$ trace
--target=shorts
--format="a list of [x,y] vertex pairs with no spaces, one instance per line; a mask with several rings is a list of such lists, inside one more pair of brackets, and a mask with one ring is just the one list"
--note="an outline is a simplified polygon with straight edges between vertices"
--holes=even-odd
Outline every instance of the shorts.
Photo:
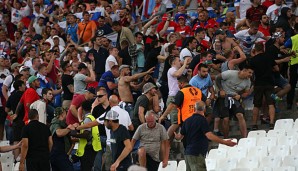
[[279,74],[279,76],[274,76],[274,82],[275,86],[277,86],[281,88],[283,88],[288,84],[289,84],[288,80],[283,77],[283,76]]
[[272,86],[255,86],[254,89],[254,97],[253,102],[254,106],[260,108],[258,107],[262,107],[263,97],[265,97],[266,103],[268,105],[272,105],[274,104],[274,100],[271,98],[271,94],[275,93],[274,92],[274,87]]
[[231,107],[231,108],[225,106],[225,98],[218,98],[216,103],[215,105],[217,106],[218,110],[216,113],[218,115],[217,117],[223,118],[227,118],[231,116],[231,117],[237,115],[235,114],[240,113],[244,114],[245,112],[245,111],[240,102],[239,101],[240,105],[238,106],[234,104]]
[[7,115],[7,114],[4,109],[4,107],[0,107],[0,125],[4,125]]
[[[171,124],[177,124],[178,122],[178,112],[177,108],[174,108],[170,113]],[[168,96],[166,104],[168,106],[170,103],[175,101],[175,96]]]

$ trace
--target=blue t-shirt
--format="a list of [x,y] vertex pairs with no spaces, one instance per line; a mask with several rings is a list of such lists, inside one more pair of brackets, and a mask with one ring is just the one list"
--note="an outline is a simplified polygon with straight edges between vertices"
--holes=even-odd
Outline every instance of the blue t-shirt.
[[197,75],[191,78],[191,79],[189,83],[191,85],[200,89],[204,95],[205,96],[207,97],[208,93],[208,88],[212,86],[213,86],[213,85],[210,75],[208,74],[207,78],[201,78],[201,77]]
[[76,43],[78,42],[78,38],[77,34],[78,24],[73,25],[75,26],[69,25],[68,26],[66,32],[69,36],[70,35],[72,40]]
[[182,126],[181,133],[184,137],[183,139],[183,143],[185,150],[185,155],[192,155],[197,156],[201,155],[206,156],[208,149],[208,140],[206,136],[204,135],[208,132],[210,132],[208,123],[205,117],[199,114],[193,114],[192,116],[185,120],[185,121]]
[[112,90],[109,89],[107,83],[108,82],[116,83],[115,82],[115,78],[112,73],[111,71],[108,71],[104,73],[100,79],[98,85],[100,87],[104,87],[106,90],[109,97],[112,93]]

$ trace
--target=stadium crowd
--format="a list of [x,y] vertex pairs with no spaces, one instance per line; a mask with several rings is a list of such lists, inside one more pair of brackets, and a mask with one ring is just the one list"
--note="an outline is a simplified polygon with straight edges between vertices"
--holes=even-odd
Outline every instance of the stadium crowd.
[[[182,139],[187,171],[206,171],[205,158],[210,140],[230,146],[235,146],[234,141],[221,139],[229,137],[230,119],[235,118],[239,123],[239,128],[242,137],[247,137],[244,100],[253,97],[253,121],[252,130],[257,130],[259,121],[270,129],[274,128],[275,114],[279,111],[277,103],[285,100],[288,110],[297,109],[298,102],[294,101],[298,74],[298,0],[289,3],[282,0],[194,0],[177,1],[173,0],[4,0],[0,0],[0,88],[0,140],[9,140],[12,146],[0,147],[0,153],[13,150],[14,160],[19,163],[19,171],[71,171],[75,170],[90,171],[112,170],[125,171],[134,163],[150,171],[157,171],[160,163],[166,168],[168,163],[171,143],[175,139]],[[132,153],[138,154],[134,159]]]

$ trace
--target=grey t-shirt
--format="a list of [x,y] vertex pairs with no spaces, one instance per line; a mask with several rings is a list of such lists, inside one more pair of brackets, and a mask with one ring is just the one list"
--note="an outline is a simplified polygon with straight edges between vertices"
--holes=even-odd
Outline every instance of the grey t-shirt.
[[144,147],[146,151],[146,153],[150,155],[152,158],[154,160],[158,162],[160,161],[160,156],[159,158],[160,150],[160,146],[162,141],[169,139],[168,135],[165,129],[161,124],[157,123],[156,124],[155,128],[148,128],[146,123],[140,125],[136,131],[133,137],[133,139],[138,140],[140,140],[140,147]]
[[85,92],[85,91],[87,84],[85,81],[85,80],[87,77],[86,75],[79,73],[75,75],[73,79],[74,79],[74,94],[84,94]]
[[240,79],[238,75],[239,71],[233,70],[228,70],[222,73],[221,72],[222,78],[222,84],[223,90],[227,93],[225,94],[233,95],[237,94],[241,91],[245,90],[249,90],[250,88],[251,83],[250,79]]

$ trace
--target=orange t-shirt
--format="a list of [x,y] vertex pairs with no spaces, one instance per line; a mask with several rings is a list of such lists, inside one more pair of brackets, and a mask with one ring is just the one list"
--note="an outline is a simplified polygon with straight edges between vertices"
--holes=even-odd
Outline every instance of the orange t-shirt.
[[[95,22],[93,21],[89,21],[87,24],[87,27],[86,24],[86,23],[82,22],[78,24],[78,29],[77,33],[79,36],[80,39],[81,37],[83,41],[80,43],[85,43],[90,41],[92,37],[92,34],[93,30],[96,31],[97,27]],[[85,33],[84,30],[84,29],[85,29]],[[82,33],[84,32],[84,34]],[[82,36],[83,34],[83,38]],[[85,28],[86,27],[86,30]]]

